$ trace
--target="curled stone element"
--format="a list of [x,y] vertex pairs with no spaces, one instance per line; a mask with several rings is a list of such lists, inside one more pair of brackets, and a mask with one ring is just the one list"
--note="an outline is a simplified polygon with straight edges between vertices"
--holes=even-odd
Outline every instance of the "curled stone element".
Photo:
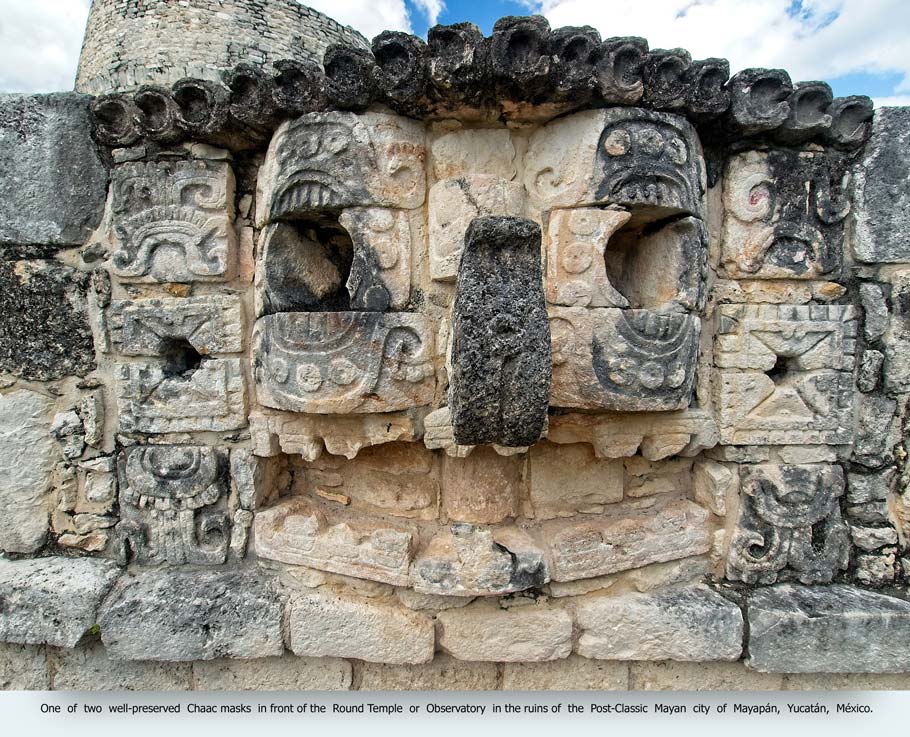
[[550,333],[545,304],[540,260],[541,232],[538,224],[520,218],[489,216],[473,219],[465,237],[465,247],[458,275],[454,312],[451,383],[449,396],[455,442],[461,446],[494,443],[511,447],[529,446],[539,439],[546,419],[551,375]]
[[412,35],[397,31],[384,31],[373,40],[372,47],[377,67],[376,76],[377,87],[383,101],[400,114],[418,116],[427,110],[426,92],[428,83],[428,50],[425,41]]
[[748,136],[776,129],[786,121],[790,114],[790,105],[788,101],[793,90],[793,86],[787,72],[782,70],[748,69],[738,73],[731,78],[729,84],[731,92],[730,116],[732,125]]
[[105,145],[113,147],[129,146],[136,142],[142,134],[138,123],[140,112],[132,97],[126,94],[109,94],[97,98],[92,102],[90,107],[92,118],[94,135],[99,142]]
[[178,122],[189,138],[204,140],[223,130],[226,126],[228,118],[229,99],[227,90],[218,84],[202,80],[187,78],[176,82],[171,89],[179,107]]
[[326,103],[325,96],[325,76],[321,66],[310,60],[293,61],[283,60],[274,63],[276,73],[271,91],[276,110],[280,116],[293,117],[324,108]]
[[497,92],[505,98],[531,100],[546,96],[550,88],[550,71],[551,67],[549,23],[541,16],[510,16],[499,19],[494,25],[491,43],[492,70],[495,79]]
[[456,107],[460,105],[476,106],[482,103],[486,95],[491,72],[490,65],[489,45],[478,27],[474,24],[465,22],[451,25],[437,25],[428,30],[428,46],[430,53],[429,72],[432,95],[435,100]]
[[376,64],[371,52],[358,48],[333,45],[327,49],[323,63],[327,80],[326,91],[330,105],[338,109],[362,112],[376,99]]
[[178,123],[178,114],[179,108],[171,91],[166,88],[153,86],[143,86],[135,93],[134,100],[140,114],[141,129],[150,140],[164,144],[174,143],[182,139],[183,133]]

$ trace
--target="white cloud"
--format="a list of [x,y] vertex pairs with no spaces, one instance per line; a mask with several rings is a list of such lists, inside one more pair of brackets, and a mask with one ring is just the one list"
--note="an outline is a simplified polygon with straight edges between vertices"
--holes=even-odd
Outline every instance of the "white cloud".
[[588,0],[540,0],[536,9],[546,15],[554,27],[566,25],[593,25],[605,36],[639,35],[648,39],[652,48],[684,47],[697,58],[716,56],[728,58],[733,71],[756,66],[786,68],[795,79],[831,79],[852,72],[910,72],[910,46],[906,39],[910,21],[910,4],[905,0],[803,0],[800,13],[790,16],[791,0]]
[[877,108],[882,107],[899,107],[910,106],[910,95],[894,95],[896,96],[877,97],[873,99],[874,106]]
[[445,8],[445,4],[440,0],[414,0],[414,4],[425,16],[430,26],[436,25],[439,16]]
[[[412,28],[408,11],[404,0],[302,0],[304,4],[328,15],[343,25],[349,25],[359,31],[370,40],[384,30],[397,30],[411,32]],[[435,0],[424,0],[432,3]]]
[[0,92],[30,92],[72,90],[74,84],[76,68],[87,16],[89,0],[0,0]]

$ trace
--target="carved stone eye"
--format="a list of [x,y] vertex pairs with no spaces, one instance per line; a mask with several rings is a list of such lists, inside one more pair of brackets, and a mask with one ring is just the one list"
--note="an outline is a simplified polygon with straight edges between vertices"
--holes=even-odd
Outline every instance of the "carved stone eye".
[[592,248],[589,244],[581,242],[575,242],[564,248],[561,255],[561,264],[564,270],[569,273],[580,273],[585,271],[592,265]]
[[673,137],[667,141],[665,149],[665,157],[674,163],[681,166],[685,164],[688,158],[688,154],[684,143],[679,137]]
[[583,236],[587,236],[593,234],[598,227],[598,221],[588,210],[581,209],[571,212],[569,218],[568,225],[571,232],[576,235]]
[[314,364],[302,364],[297,371],[297,382],[301,389],[308,392],[314,392],[318,390],[324,381],[319,367]]
[[639,132],[637,138],[637,142],[643,154],[654,156],[658,156],[663,152],[665,141],[663,136],[659,131],[651,129],[646,129]]
[[621,156],[627,154],[631,146],[631,140],[628,132],[620,129],[615,129],[608,135],[603,144],[605,152],[610,156]]
[[346,359],[338,359],[332,363],[330,371],[330,380],[337,385],[342,386],[348,385],[355,380],[358,374],[358,368]]

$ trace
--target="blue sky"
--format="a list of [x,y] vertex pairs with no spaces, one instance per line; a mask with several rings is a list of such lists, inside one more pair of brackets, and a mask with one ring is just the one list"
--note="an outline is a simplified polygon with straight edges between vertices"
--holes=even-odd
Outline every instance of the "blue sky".
[[[733,71],[753,66],[786,68],[795,80],[820,79],[830,82],[836,95],[867,94],[881,104],[910,104],[910,0],[310,0],[306,3],[371,36],[386,28],[404,30],[424,36],[430,24],[473,21],[487,34],[500,16],[536,12],[544,14],[553,26],[592,24],[603,36],[636,35],[647,37],[653,48],[684,47],[696,58],[719,56],[729,58]],[[71,89],[89,0],[0,0],[0,91],[38,92]]]

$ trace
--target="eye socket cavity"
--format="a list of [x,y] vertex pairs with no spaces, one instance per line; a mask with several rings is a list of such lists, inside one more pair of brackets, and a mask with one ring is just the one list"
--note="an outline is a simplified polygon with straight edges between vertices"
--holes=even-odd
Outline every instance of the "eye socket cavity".
[[689,156],[686,144],[683,139],[672,130],[659,130],[653,127],[638,128],[616,127],[605,136],[603,143],[603,147],[606,154],[611,157],[624,156],[634,151],[651,158],[665,158],[676,165],[681,166],[687,163]]

